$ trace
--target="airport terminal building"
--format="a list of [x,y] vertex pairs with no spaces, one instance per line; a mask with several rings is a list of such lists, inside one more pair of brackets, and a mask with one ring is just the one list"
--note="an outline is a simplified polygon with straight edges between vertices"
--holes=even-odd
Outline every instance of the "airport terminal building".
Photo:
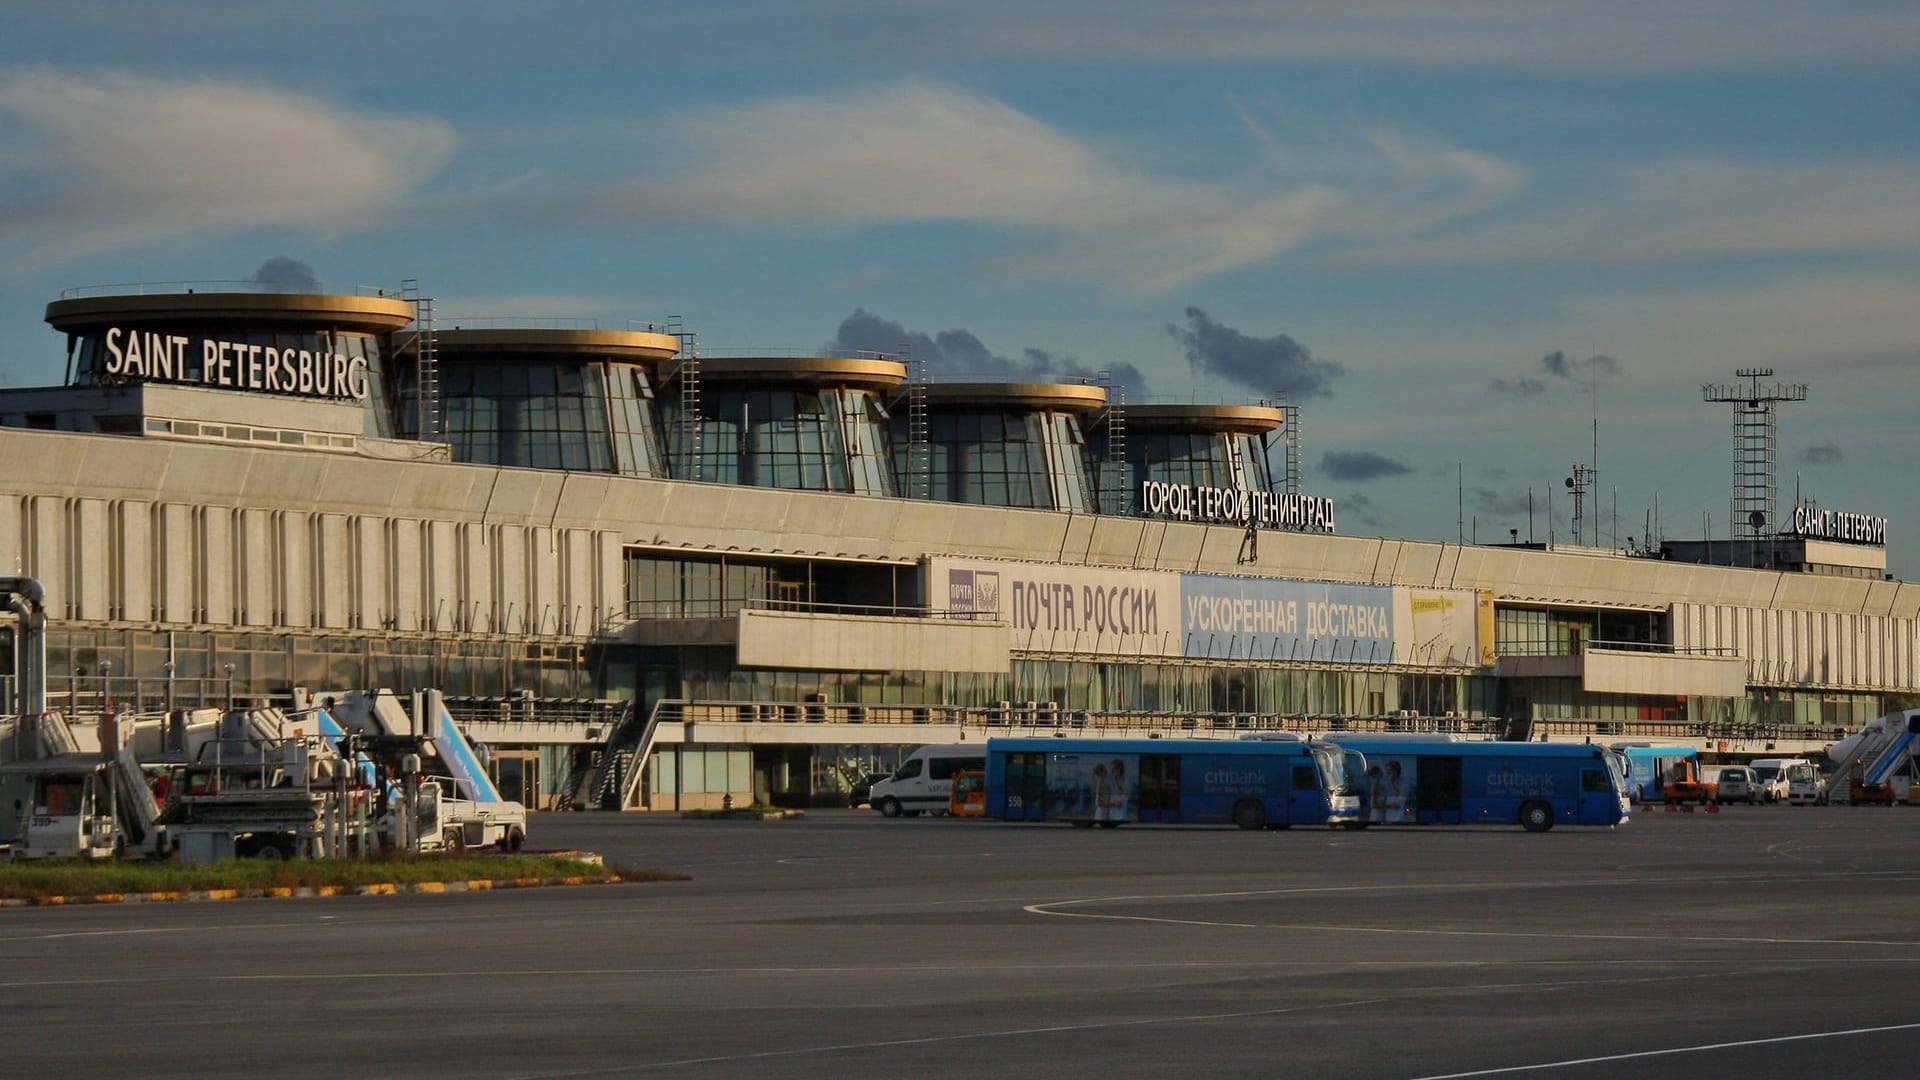
[[908,356],[712,352],[668,323],[616,329],[474,321],[435,326],[430,303],[409,295],[315,295],[175,287],[77,290],[46,309],[68,344],[65,385],[0,392],[0,564],[45,586],[53,703],[140,709],[361,687],[441,688],[492,752],[504,786],[531,805],[588,802],[658,809],[753,797],[801,805],[842,799],[850,779],[914,745],[1002,729],[1313,729],[1420,718],[1522,731],[1826,740],[1883,713],[1888,695],[1920,691],[1920,586],[1887,578],[1883,520],[1803,512],[1754,543],[1672,544],[1653,552],[1538,545],[1465,545],[1342,535],[1335,501],[1299,489],[1297,470],[1279,466],[1291,415],[1276,404],[1127,404],[1101,384],[997,384],[930,379]]

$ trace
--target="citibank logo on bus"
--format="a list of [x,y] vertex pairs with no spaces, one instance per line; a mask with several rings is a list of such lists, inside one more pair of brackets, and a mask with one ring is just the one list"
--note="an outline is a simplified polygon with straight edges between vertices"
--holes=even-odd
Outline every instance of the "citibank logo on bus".
[[1491,772],[1487,777],[1486,785],[1489,795],[1540,795],[1551,794],[1553,787],[1553,776],[1551,772],[1542,771],[1536,772],[1507,768]]
[[1203,775],[1203,783],[1209,791],[1228,791],[1236,793],[1259,793],[1264,790],[1264,773],[1256,769],[1238,769],[1227,766],[1208,770]]

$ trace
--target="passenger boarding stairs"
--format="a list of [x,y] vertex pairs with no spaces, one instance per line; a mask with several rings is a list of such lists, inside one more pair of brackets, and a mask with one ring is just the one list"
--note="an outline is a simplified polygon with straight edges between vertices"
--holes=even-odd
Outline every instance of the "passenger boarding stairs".
[[1886,715],[1874,720],[1861,732],[1836,744],[1828,751],[1837,768],[1829,796],[1830,801],[1838,803],[1850,801],[1849,782],[1854,764],[1862,764],[1862,780],[1868,785],[1891,784],[1901,773],[1901,766],[1911,760],[1920,737],[1920,709]]

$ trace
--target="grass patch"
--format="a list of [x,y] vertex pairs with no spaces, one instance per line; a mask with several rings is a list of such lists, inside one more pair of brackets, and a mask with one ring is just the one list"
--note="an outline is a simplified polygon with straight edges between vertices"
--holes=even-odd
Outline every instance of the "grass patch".
[[610,867],[575,859],[540,856],[506,858],[432,857],[320,860],[235,860],[207,865],[187,866],[157,863],[0,863],[0,898],[13,899],[229,889],[246,890],[528,878],[578,877],[591,881],[644,881],[685,880],[665,871]]

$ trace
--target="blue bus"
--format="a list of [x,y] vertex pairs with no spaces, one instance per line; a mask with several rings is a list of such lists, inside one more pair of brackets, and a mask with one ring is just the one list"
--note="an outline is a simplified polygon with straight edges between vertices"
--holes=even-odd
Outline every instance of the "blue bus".
[[1683,745],[1643,743],[1616,743],[1611,747],[1625,756],[1627,771],[1626,789],[1631,799],[1637,802],[1657,802],[1663,800],[1663,786],[1666,780],[1674,774],[1674,766],[1683,761],[1692,762],[1694,776],[1700,775],[1697,751],[1690,746]]
[[1442,736],[1334,735],[1328,742],[1364,755],[1363,820],[1369,824],[1517,824],[1539,833],[1560,825],[1614,826],[1630,819],[1625,760],[1619,753],[1591,744],[1471,741]]
[[[1326,744],[1294,739],[1239,740],[1124,738],[994,738],[987,741],[986,817],[1010,821],[1064,821],[1081,828],[1114,827],[1130,822],[1232,824],[1242,829],[1286,828],[1295,824],[1359,826],[1360,799],[1346,753]],[[1355,769],[1362,759],[1352,754]]]

